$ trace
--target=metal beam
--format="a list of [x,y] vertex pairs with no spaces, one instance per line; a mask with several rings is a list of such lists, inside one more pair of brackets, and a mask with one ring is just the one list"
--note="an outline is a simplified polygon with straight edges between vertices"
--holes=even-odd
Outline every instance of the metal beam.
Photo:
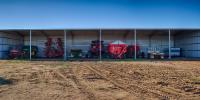
[[68,31],[64,30],[64,61],[68,60],[67,59],[67,38],[66,40],[67,36],[67,32]]
[[0,31],[1,32],[9,34],[13,34],[11,32],[5,31]]
[[20,36],[24,38],[24,35],[17,31],[13,31],[16,33]]
[[99,60],[102,61],[102,51],[101,53],[102,49],[102,45],[101,47],[102,43],[101,45],[102,37],[102,30],[100,28],[99,32],[99,36],[100,46],[99,50],[100,48],[99,53]]
[[153,46],[152,45],[152,38],[157,31],[154,30],[150,33],[149,38],[149,47]]
[[13,31],[16,33],[21,37],[22,37],[22,41],[24,44],[24,37],[26,36],[17,31]]
[[44,34],[44,36],[48,38],[49,37],[46,32],[42,30],[43,31],[39,31],[43,34]]
[[30,50],[29,53],[30,51],[29,55],[30,53],[29,58],[31,61],[32,57],[32,45],[31,47],[32,43],[32,31],[30,29],[30,32],[29,37],[30,35],[29,39],[30,37],[29,42]]
[[127,32],[126,30],[123,36],[123,38],[125,41],[128,35],[131,31],[127,30]]
[[9,34],[13,34],[13,32],[22,37],[24,37],[24,35],[17,31],[9,31],[11,32],[5,31],[0,31],[1,32]]
[[137,42],[136,44],[137,40],[136,42],[137,36],[137,32],[135,28],[134,33],[134,42],[135,40],[134,45],[134,50],[135,48],[134,53],[134,59],[136,60],[137,59],[137,55],[135,54],[137,54],[136,49]]
[[24,38],[24,35],[17,31],[9,31],[11,32],[5,31],[0,31],[1,32],[9,34],[13,34],[13,32],[20,36],[20,37]]
[[74,36],[75,38],[73,31],[68,32],[70,33],[71,37],[71,45],[74,45]]
[[168,58],[171,59],[171,30],[169,29],[168,33],[169,31],[169,54]]

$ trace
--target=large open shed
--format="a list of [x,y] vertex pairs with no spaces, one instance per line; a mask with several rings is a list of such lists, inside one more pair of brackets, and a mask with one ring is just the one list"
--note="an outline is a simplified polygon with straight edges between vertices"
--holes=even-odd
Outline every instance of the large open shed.
[[[128,59],[132,60],[141,59],[151,59],[151,56],[148,54],[159,54],[164,56],[158,59],[163,59],[194,58],[200,58],[200,29],[30,29],[26,29],[22,30],[0,30],[0,59],[11,59],[11,50],[15,49],[21,51],[23,47],[29,50],[27,59],[31,60],[44,59],[49,59],[72,60],[96,60],[119,59]],[[115,56],[120,58],[111,57],[113,56],[110,52],[110,47],[111,43],[119,45],[120,44],[126,44],[126,53]],[[31,51],[37,47],[37,52],[33,52]],[[57,48],[54,51],[48,51],[53,48]],[[133,50],[130,53],[129,48],[131,48],[131,45]],[[32,53],[36,53],[35,54],[34,58]],[[94,45],[98,48],[93,48]],[[97,50],[93,53],[92,50]]]

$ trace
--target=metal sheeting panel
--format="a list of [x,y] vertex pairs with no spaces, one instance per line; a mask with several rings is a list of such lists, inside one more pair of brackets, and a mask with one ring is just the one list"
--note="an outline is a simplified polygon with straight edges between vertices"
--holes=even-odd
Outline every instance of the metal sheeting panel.
[[11,48],[18,46],[23,44],[23,38],[20,36],[16,34],[7,33],[1,32],[0,33],[0,59],[4,59],[8,58],[8,53]]
[[81,49],[84,55],[85,54],[86,54],[90,48],[91,41],[96,40],[100,39],[99,38],[99,31],[75,31],[71,32],[70,34],[70,31],[67,35],[67,53],[69,56],[71,49]]
[[[155,34],[152,36],[148,34],[138,34],[137,37],[137,43],[140,47],[141,52],[144,52],[147,57],[147,53],[149,49],[158,50],[161,52],[164,52],[164,50],[168,49],[169,45],[169,41],[168,37],[169,39],[168,35],[164,34]],[[174,38],[175,37],[171,36],[171,47],[174,47]]]
[[6,59],[10,56],[8,56],[8,52],[0,52],[0,59]]
[[187,57],[192,57],[197,58],[195,57],[200,57],[200,32],[189,32],[185,33],[182,33],[181,35],[181,33],[177,35],[176,34],[175,41],[175,45],[176,47],[180,47],[182,50],[182,56]]

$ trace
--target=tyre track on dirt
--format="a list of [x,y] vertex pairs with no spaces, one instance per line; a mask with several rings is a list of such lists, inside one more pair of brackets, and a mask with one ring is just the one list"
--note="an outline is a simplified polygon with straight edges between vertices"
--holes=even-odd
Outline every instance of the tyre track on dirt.
[[[106,100],[104,99],[113,100],[132,100],[137,98],[138,99],[137,97],[132,95],[128,92],[118,87],[114,84],[112,84],[112,83],[101,76],[97,74],[93,71],[84,66],[77,66],[79,67],[75,67],[68,69],[70,70],[74,70],[69,72],[73,72],[74,78],[77,78],[73,81],[77,81],[77,79],[79,83],[81,88],[83,88],[82,91],[87,94],[90,100]],[[105,89],[104,93],[102,95],[102,89]],[[106,85],[101,85],[103,84],[108,84]],[[100,83],[103,82],[102,84]],[[96,98],[99,97],[101,98]],[[97,85],[94,85],[95,84]],[[100,87],[102,88],[99,88]]]
[[[73,85],[73,87],[79,90],[80,90],[81,93],[85,95],[86,95],[87,99],[92,100],[96,100],[94,94],[88,90],[86,85],[82,84],[80,81],[80,79],[78,79],[72,69],[73,68],[68,68],[69,71],[68,75],[69,73],[69,78],[72,80],[70,80],[67,78],[66,77],[65,72],[55,71],[55,73],[61,77],[66,81],[70,82],[71,85]],[[65,70],[64,68],[63,70]]]
[[139,91],[141,93],[150,93],[155,96],[154,97],[154,98],[165,99],[165,100],[168,99],[172,99],[170,98],[169,97],[164,95],[158,92],[161,92],[159,91],[153,91],[149,89],[145,89],[142,87],[137,85],[131,84],[131,88],[129,85],[128,87],[123,85],[124,84],[121,84],[115,80],[108,77],[104,75],[103,74],[99,69],[89,66],[86,67],[98,75],[102,77],[116,86],[124,90],[125,91],[129,92],[131,94],[135,95],[140,98],[144,96],[145,95],[139,95],[141,94],[137,93]]
[[[175,96],[177,97],[182,96],[186,96],[187,94],[174,93],[162,90],[161,90],[158,88],[157,87],[149,88],[146,86],[142,86],[138,84],[139,85],[133,85],[135,86],[131,85],[134,87],[141,89],[142,87],[143,92],[145,87],[147,89],[146,93],[147,91],[152,93],[152,92],[157,95],[164,96],[164,97],[171,98]],[[112,70],[108,68],[104,67],[104,70],[112,72],[112,74],[116,76],[116,75],[120,77],[124,77],[123,78],[125,77],[124,81],[126,79],[132,79],[133,77],[129,75],[126,74],[128,73],[125,73],[122,71],[119,72],[115,70]],[[142,75],[144,76],[148,76],[148,75],[143,73]],[[149,77],[144,77],[147,78],[151,78]],[[138,73],[140,72],[135,71]],[[168,95],[166,96],[163,95]],[[96,67],[95,69],[97,69]]]
[[73,75],[71,77],[72,79],[79,88],[82,93],[86,94],[89,100],[96,100],[94,95],[91,91],[90,93],[90,90],[88,90],[86,85],[82,84],[80,80],[77,76],[76,74],[75,76],[75,73],[72,68],[68,69],[71,70],[69,72]]
[[[195,97],[190,94],[185,92],[178,89],[178,90],[172,87],[148,87],[148,84],[146,87],[146,85],[144,86],[140,84],[137,84],[137,82],[133,83],[134,84],[128,84],[131,82],[129,82],[130,80],[128,79],[132,79],[133,78],[129,76],[131,75],[126,75],[128,74],[121,71],[120,72],[115,70],[104,67],[102,68],[95,65],[87,67],[89,68],[108,80],[110,80],[118,86],[123,88],[131,93],[136,94],[141,93],[137,96],[141,96],[141,94],[144,96],[144,94],[148,93],[147,96],[153,96],[162,99],[190,99],[192,98],[196,100],[198,98],[197,96]],[[106,72],[111,72],[114,76],[113,78],[112,75],[108,74],[106,75],[105,71]],[[120,82],[121,81],[126,82],[126,80],[129,80],[125,84]],[[146,73],[144,76],[148,76]],[[135,84],[136,83],[136,86]],[[136,92],[138,93],[135,93]]]

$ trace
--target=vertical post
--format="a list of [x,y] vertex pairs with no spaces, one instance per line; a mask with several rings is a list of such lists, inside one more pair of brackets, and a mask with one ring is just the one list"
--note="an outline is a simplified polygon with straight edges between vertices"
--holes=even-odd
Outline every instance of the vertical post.
[[32,57],[32,45],[31,47],[32,43],[32,30],[30,30],[29,37],[30,35],[29,40],[29,44],[30,48],[29,48],[30,50],[29,53],[30,51],[29,55],[30,53],[29,58],[31,61]]
[[99,36],[100,46],[99,50],[100,48],[99,53],[99,59],[101,62],[102,58],[102,51],[101,53],[102,49],[102,45],[101,47],[102,43],[101,44],[102,39],[102,30],[100,28],[99,32]]
[[171,59],[171,31],[170,28],[168,32],[169,34],[169,55],[168,59]]
[[137,42],[136,44],[137,40],[137,32],[135,28],[134,33],[134,58],[136,61],[137,57],[137,53],[136,48]]
[[67,46],[66,48],[67,44],[67,40],[66,42],[67,38],[66,40],[67,32],[68,31],[64,30],[64,61],[68,60],[67,59]]

